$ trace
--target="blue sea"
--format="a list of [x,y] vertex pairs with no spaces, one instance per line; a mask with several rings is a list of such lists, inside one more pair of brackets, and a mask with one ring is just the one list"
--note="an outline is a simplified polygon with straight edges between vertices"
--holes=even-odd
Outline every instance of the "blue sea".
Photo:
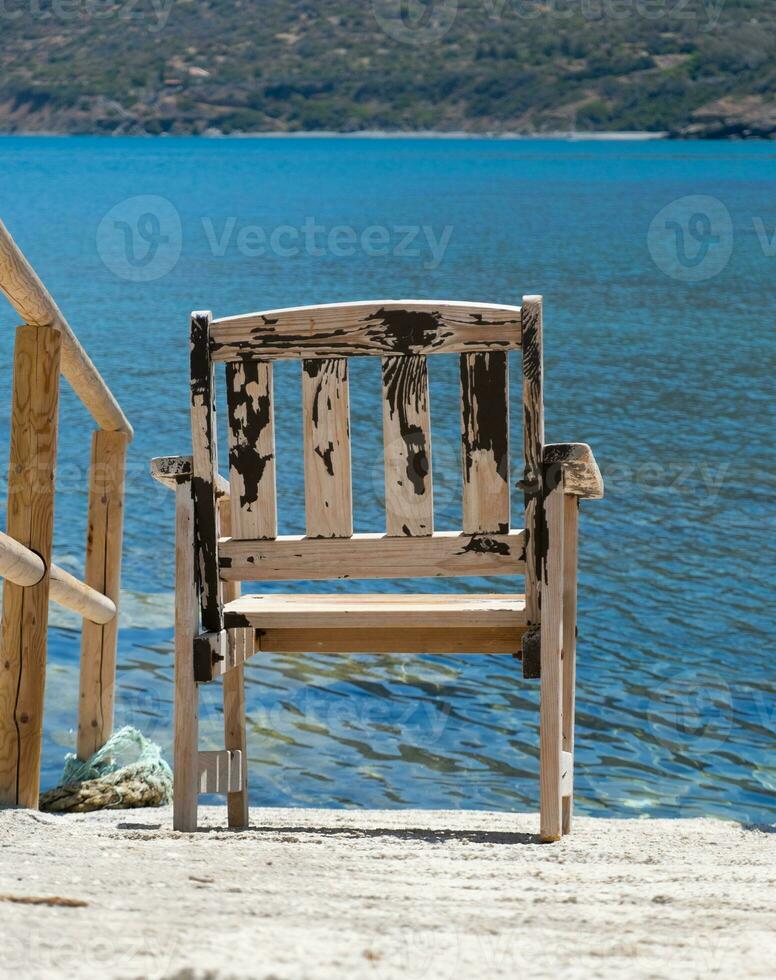
[[[519,304],[522,293],[544,294],[547,441],[587,441],[593,446],[607,484],[606,498],[582,504],[576,776],[577,811],[602,816],[718,816],[758,822],[774,820],[774,480],[773,476],[776,242],[776,146],[767,143],[432,140],[0,138],[0,215],[60,305],[136,428],[130,451],[116,722],[138,726],[171,756],[174,501],[147,473],[151,456],[188,452],[187,320],[191,309],[211,309],[218,316],[274,307],[381,297],[453,298]],[[537,809],[537,682],[522,680],[520,664],[509,657],[388,657],[262,655],[246,667],[251,803],[259,805]],[[54,558],[78,575],[84,556],[90,417],[63,383]],[[42,783],[53,786],[74,743],[80,623],[52,605]],[[355,523],[358,531],[384,529],[377,364],[366,358],[351,366]],[[456,358],[436,357],[430,367],[436,523],[443,530],[461,524]],[[285,362],[276,369],[279,518],[284,534],[304,529],[299,366]],[[0,332],[0,446],[7,448],[14,311],[2,300]],[[355,583],[351,588],[510,590],[510,580],[450,582]],[[203,690],[202,748],[221,747],[220,685]],[[514,480],[519,477],[519,365],[512,366]],[[522,526],[518,500],[512,525]]]

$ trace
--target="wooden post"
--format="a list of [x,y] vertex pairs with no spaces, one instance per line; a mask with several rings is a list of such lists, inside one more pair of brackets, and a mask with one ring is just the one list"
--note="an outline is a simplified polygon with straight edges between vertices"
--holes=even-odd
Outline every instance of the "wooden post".
[[564,535],[564,500],[562,478],[556,487],[549,490],[545,498],[545,535],[542,548],[542,564],[540,722],[540,838],[547,842],[560,840],[562,830],[561,819],[562,682]]
[[571,754],[571,791],[562,798],[562,831],[564,835],[571,832],[573,811],[574,729],[576,666],[577,573],[579,497],[566,493],[564,501],[563,605],[563,644],[562,679],[563,685],[562,708],[562,750]]
[[[24,326],[17,328],[13,368],[13,396],[8,487],[7,532],[13,538],[37,553],[50,566],[53,529],[54,487],[57,433],[61,338],[57,331],[47,327]],[[49,589],[48,573],[37,583],[24,588],[6,579],[3,592],[2,651],[0,658],[0,803],[35,808],[38,804],[46,661]]]
[[175,830],[190,832],[197,829],[198,764],[198,689],[194,677],[193,645],[198,619],[194,553],[194,510],[191,481],[187,480],[176,486],[176,545],[175,608],[175,635],[174,772],[173,826]]
[[[229,750],[239,750],[242,755],[242,779],[241,790],[227,793],[228,826],[235,828],[247,827],[249,823],[247,778],[247,756],[245,720],[244,667],[241,663],[223,676],[223,700],[225,748]],[[232,534],[231,499],[225,495],[219,502],[221,531],[226,537]],[[240,644],[250,643],[250,653],[253,648],[253,629],[229,630],[229,641],[233,650]],[[222,585],[224,602],[228,602],[240,597],[240,582],[227,582]]]
[[129,437],[126,433],[98,430],[93,433],[91,453],[85,580],[87,584],[113,601],[117,614],[103,625],[84,619],[82,627],[77,755],[83,761],[104,745],[112,732],[113,721],[124,507],[125,458]]

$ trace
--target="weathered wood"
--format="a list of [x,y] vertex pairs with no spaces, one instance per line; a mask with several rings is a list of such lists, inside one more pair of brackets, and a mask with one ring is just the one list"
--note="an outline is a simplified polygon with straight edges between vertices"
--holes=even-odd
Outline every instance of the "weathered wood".
[[[239,789],[227,794],[227,814],[229,827],[248,827],[247,749],[245,719],[244,662],[254,651],[254,629],[238,629],[228,631],[227,667],[230,668],[223,678],[224,742],[226,750],[239,750],[242,755],[242,781]],[[228,497],[223,497],[219,502],[221,528],[225,534],[231,533],[232,527],[231,503]],[[240,585],[236,582],[230,582],[223,585],[223,598],[226,603],[240,597]],[[274,510],[274,483],[272,501]]]
[[382,359],[384,457],[386,526],[388,535],[424,536],[433,533],[433,504],[431,458],[431,437],[427,361],[424,355],[394,355]]
[[[305,629],[257,629],[256,634],[256,652],[263,652],[349,654],[354,653],[377,654],[489,654],[513,655],[519,650],[522,627],[505,629],[492,627],[480,628],[457,627],[405,628],[398,625],[390,628],[356,630],[345,628]],[[232,674],[226,673],[225,682]]]
[[[192,476],[192,457],[179,455],[152,458],[150,466],[151,475],[156,481],[173,490],[182,482],[190,480]],[[222,475],[216,474],[216,495],[217,499],[230,495],[230,489],[228,481]]]
[[252,541],[221,539],[219,543],[220,575],[226,581],[263,581],[438,577],[522,574],[525,570],[524,551],[524,531],[517,530],[507,534],[485,535],[465,535],[454,532],[437,532],[433,536],[422,539],[363,533],[339,539],[284,536],[268,541],[260,540]]
[[353,532],[352,509],[351,461],[347,359],[306,359],[302,362],[305,504],[307,536],[320,538],[349,537]]
[[533,623],[525,632],[522,637],[520,658],[522,662],[522,671],[524,679],[538,679],[541,675],[541,627]]
[[199,633],[194,637],[193,650],[194,675],[197,682],[202,683],[210,681],[224,672],[230,660],[230,648],[229,637],[226,630]]
[[[15,541],[37,553],[46,565],[50,565],[53,528],[55,463],[56,459],[61,338],[58,332],[42,325],[17,328],[13,364],[13,388],[7,514],[7,532]],[[39,582],[25,588],[5,579],[2,616],[2,653],[0,657],[0,803],[34,808],[38,806],[46,663],[49,586],[49,577],[46,573]]]
[[37,584],[44,577],[46,565],[39,555],[27,548],[5,533],[0,532],[0,576],[19,586],[28,587]]
[[242,790],[242,781],[243,757],[241,750],[218,750],[216,751],[199,751],[198,756],[198,789],[200,793],[221,794],[234,794]]
[[490,594],[441,594],[421,595],[399,594],[274,594],[244,595],[228,604],[224,612],[226,627],[253,627],[263,629],[392,629],[396,631],[413,628],[434,630],[444,623],[446,628],[519,629],[525,625],[525,602],[523,596]]
[[563,487],[561,482],[547,494],[545,504],[547,545],[542,565],[540,720],[540,835],[543,841],[554,841],[560,839],[562,831],[561,796],[562,704],[563,677],[562,672],[564,569],[564,500]]
[[[96,619],[87,607],[81,610],[85,618],[82,627],[77,755],[84,760],[103,746],[112,733],[118,634],[118,608],[120,595],[124,505],[125,461],[129,438],[124,432],[95,431],[92,437],[85,572],[85,582],[99,593],[103,594],[113,607],[113,615],[104,620]],[[54,577],[52,573],[52,593],[54,588]]]
[[50,599],[80,615],[93,626],[102,626],[116,621],[117,607],[112,599],[88,585],[56,565],[52,565],[49,574],[49,595]]
[[268,361],[230,362],[226,367],[228,416],[229,472],[233,537],[238,538],[273,538],[277,534],[274,433],[272,395],[272,366]]
[[[106,623],[115,617],[116,608],[111,599],[87,585],[52,562],[49,574],[49,598],[67,608],[80,613],[95,623]],[[19,586],[28,587],[39,583],[46,572],[46,565],[39,555],[19,543],[5,533],[0,532],[0,576]]]
[[562,833],[571,833],[573,814],[573,765],[575,713],[577,603],[578,528],[579,497],[565,492],[564,501],[563,599],[562,724],[562,747],[565,756],[568,752],[569,785],[562,802]]
[[2,222],[0,220],[0,288],[27,325],[55,328],[61,335],[61,369],[76,394],[102,429],[125,431],[131,439],[134,431],[112,393],[81,345],[56,304]]
[[521,342],[521,316],[519,308],[501,305],[408,300],[378,301],[334,304],[273,310],[214,320],[211,333],[213,358],[218,361],[257,358],[335,357],[340,356],[447,353],[495,349],[508,350],[519,349]]
[[195,516],[196,563],[202,629],[216,631],[221,628],[221,588],[218,572],[217,546],[219,534],[219,522],[216,504],[216,487],[218,468],[213,367],[209,354],[209,327],[211,316],[210,312],[194,312],[191,318],[191,359],[192,486]]
[[526,547],[526,605],[529,624],[539,625],[541,604],[540,594],[544,541],[543,482],[543,448],[544,442],[542,296],[524,296],[522,308],[523,362],[524,472],[521,482],[525,503],[525,526],[528,536]]
[[175,830],[190,832],[197,829],[197,801],[199,773],[198,746],[198,727],[199,699],[197,686],[194,678],[193,645],[197,622],[197,595],[195,582],[194,539],[194,511],[191,484],[183,483],[176,488],[175,586],[175,657],[174,680],[174,734],[173,763],[174,779],[173,824]]
[[545,473],[545,482],[555,483],[562,473],[565,493],[584,498],[599,499],[604,496],[604,486],[601,474],[589,445],[582,443],[545,444],[543,454]]
[[508,362],[506,352],[495,351],[463,354],[460,359],[463,486],[463,530],[468,533],[493,532],[507,533],[510,522]]

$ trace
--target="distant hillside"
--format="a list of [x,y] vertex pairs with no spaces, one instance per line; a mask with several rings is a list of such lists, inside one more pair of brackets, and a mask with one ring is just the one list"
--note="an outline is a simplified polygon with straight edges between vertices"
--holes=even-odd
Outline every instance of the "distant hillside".
[[326,130],[522,132],[642,130],[703,137],[775,136],[776,126],[776,7],[774,0],[284,0],[115,0],[4,0],[0,14],[0,132],[129,133],[133,134]]

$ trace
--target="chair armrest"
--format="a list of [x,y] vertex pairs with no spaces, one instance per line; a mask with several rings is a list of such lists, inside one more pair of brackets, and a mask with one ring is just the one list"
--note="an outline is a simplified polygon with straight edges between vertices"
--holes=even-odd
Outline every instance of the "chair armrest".
[[[588,499],[601,499],[604,495],[604,486],[602,477],[590,446],[584,443],[545,444],[543,452],[543,461],[546,468],[560,467],[563,477],[565,493]],[[549,483],[555,482],[550,478]]]
[[[167,456],[152,458],[150,466],[151,474],[154,479],[171,489],[175,489],[177,485],[191,479],[192,473],[192,456]],[[216,483],[216,497],[229,496],[229,482],[219,474]]]

